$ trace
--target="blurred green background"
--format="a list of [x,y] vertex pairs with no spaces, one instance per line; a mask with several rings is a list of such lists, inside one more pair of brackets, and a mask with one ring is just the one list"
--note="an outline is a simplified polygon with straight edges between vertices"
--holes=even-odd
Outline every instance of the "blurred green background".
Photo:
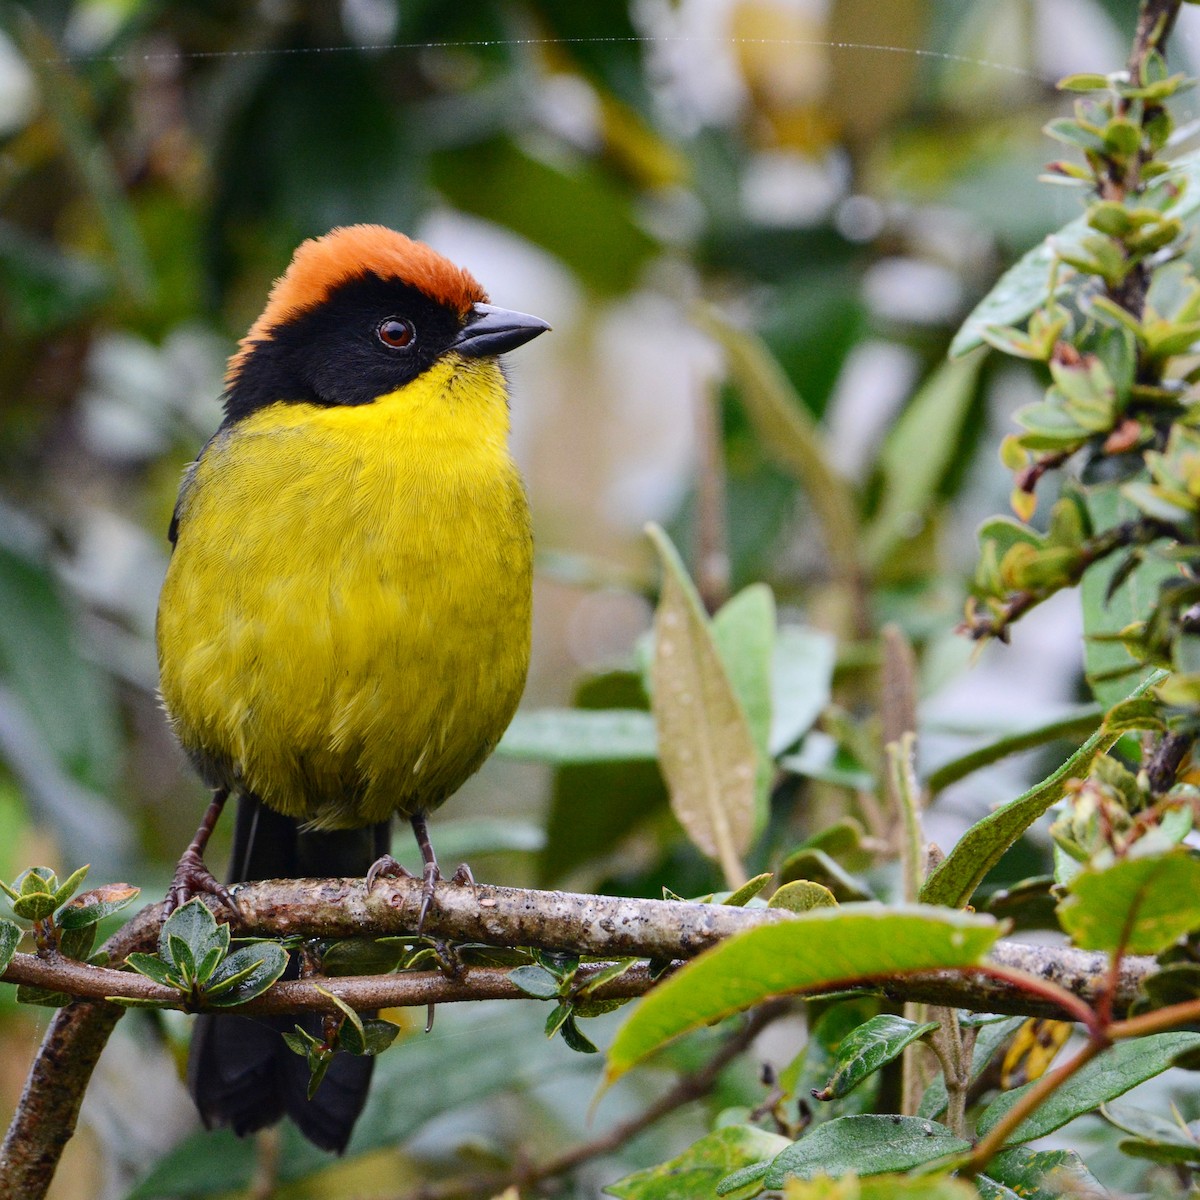
[[[481,278],[496,303],[541,314],[555,330],[512,358],[514,447],[528,482],[539,548],[534,657],[525,705],[644,706],[631,664],[651,618],[655,577],[642,525],[661,521],[690,559],[702,521],[697,495],[723,496],[731,587],[766,579],[786,615],[840,636],[840,672],[871,666],[874,628],[897,620],[921,650],[925,753],[935,758],[965,733],[1048,714],[1075,697],[1079,655],[1077,602],[1062,596],[968,675],[969,648],[952,637],[973,563],[975,523],[1006,506],[1010,479],[994,457],[1009,411],[1038,395],[1038,381],[1021,367],[974,360],[891,441],[942,358],[955,327],[1010,260],[1079,210],[1077,195],[1034,182],[1052,151],[1039,126],[1065,109],[1052,81],[1071,70],[1112,70],[1124,62],[1135,6],[1127,0],[646,0],[636,2],[351,0],[333,3],[166,0],[50,0],[0,8],[0,877],[41,861],[65,871],[90,861],[93,881],[126,878],[159,895],[204,806],[204,793],[171,742],[156,700],[153,619],[179,473],[218,422],[222,365],[300,240],[343,222],[378,221],[423,238]],[[652,762],[549,768],[497,756],[432,822],[442,861],[469,856],[480,879],[694,896],[721,884],[673,824]],[[508,1010],[441,1014],[442,1042],[416,1043],[426,1070],[462,1081],[407,1113],[375,1118],[378,1195],[396,1195],[415,1172],[461,1166],[462,1153],[508,1153],[534,1130],[546,1147],[580,1136],[595,1067],[537,1033],[538,1009],[527,1018]],[[830,462],[852,482],[867,519],[908,476],[919,486],[873,569],[869,629],[854,629],[829,598],[828,561],[802,491],[764,448],[725,379],[721,353],[690,318],[698,299],[761,335],[828,436]],[[195,1122],[167,1060],[180,1054],[186,1023],[130,1021],[103,1069],[53,1196],[118,1197]],[[17,1007],[0,994],[0,1111],[13,1105],[46,1013]],[[781,790],[759,861],[812,832],[840,801],[801,780]],[[1026,766],[947,795],[930,830],[945,845],[990,802],[1012,794]],[[698,1131],[682,1121],[624,1156],[628,1170]],[[528,1043],[522,1079],[503,1055],[481,1077],[478,1044]],[[1172,46],[1186,70],[1200,49],[1194,12],[1185,12]],[[370,1195],[351,1163],[320,1184],[324,1196]],[[650,1080],[605,1103],[611,1118]]]

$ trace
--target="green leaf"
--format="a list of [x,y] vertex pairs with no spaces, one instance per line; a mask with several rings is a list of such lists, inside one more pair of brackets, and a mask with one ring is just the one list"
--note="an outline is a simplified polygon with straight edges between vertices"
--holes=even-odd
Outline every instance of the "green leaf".
[[866,884],[847,871],[829,855],[822,850],[802,848],[788,856],[777,872],[782,886],[797,881],[816,883],[824,887],[841,903],[869,900],[874,898]]
[[23,919],[33,921],[43,920],[49,917],[54,913],[56,906],[53,895],[43,892],[35,892],[21,896],[16,900],[12,901],[12,908],[15,915]]
[[[321,973],[334,977],[352,975],[385,974],[395,970],[404,955],[405,945],[403,939],[382,939],[350,938],[334,942],[326,948],[321,957]],[[454,856],[448,856],[452,862]]]
[[772,878],[772,873],[765,872],[751,878],[739,888],[731,892],[720,902],[726,906],[743,907],[763,890]]
[[226,957],[211,979],[205,993],[207,1002],[216,1007],[232,1007],[246,1002],[263,993],[284,974],[288,961],[288,953],[279,943],[267,941],[256,941],[248,945],[241,946]]
[[[55,1008],[60,1008],[72,1002],[75,998],[66,993],[58,992],[23,984],[18,986],[16,994],[16,999],[19,1004]],[[121,1001],[121,1003],[133,1005],[135,1001]]]
[[773,594],[767,584],[755,583],[745,588],[727,601],[711,620],[712,634],[730,680],[739,698],[755,739],[765,758],[772,721],[772,703],[771,670],[775,638],[775,606]]
[[779,908],[799,913],[819,908],[836,907],[839,902],[829,889],[818,883],[807,880],[797,880],[785,884],[777,890],[768,903],[768,908]]
[[6,970],[16,952],[24,933],[19,926],[7,919],[0,919],[0,973]]
[[742,876],[741,859],[749,847],[755,828],[758,755],[751,728],[722,660],[694,588],[672,543],[657,525],[646,528],[663,566],[663,581],[655,622],[652,704],[658,729],[661,768],[669,786],[671,807],[692,842],[706,855],[719,862],[729,880]]
[[881,502],[865,534],[865,557],[872,567],[879,568],[889,557],[924,528],[942,483],[959,454],[963,429],[976,392],[982,354],[966,359],[944,362],[922,385],[888,435],[878,461]]
[[[788,1200],[847,1200],[851,1196],[856,1200],[969,1200],[990,1199],[983,1186],[983,1177],[977,1177],[978,1192],[969,1182],[942,1174],[921,1173],[916,1175],[886,1174],[871,1176],[860,1181],[852,1173],[835,1181],[822,1175],[812,1182],[792,1180],[785,1193]],[[1008,1200],[1012,1193],[994,1192],[995,1200]],[[847,1191],[846,1186],[851,1184],[853,1191]]]
[[860,574],[859,549],[862,543],[857,503],[848,484],[832,466],[822,432],[776,360],[758,337],[732,326],[717,309],[698,305],[692,312],[698,326],[720,344],[725,353],[729,372],[764,455],[788,472],[804,490],[822,527],[823,538],[837,578],[843,582],[857,581]]
[[773,756],[781,754],[810,730],[830,700],[832,680],[836,659],[836,640],[823,631],[797,625],[783,624],[777,628],[771,670],[771,725],[768,749]]
[[347,1021],[342,1025],[338,1039],[338,1047],[348,1053],[358,1056],[375,1056],[387,1049],[395,1040],[400,1031],[400,1027],[391,1022],[377,1018],[362,1018],[356,1022]]
[[85,865],[76,869],[59,887],[55,889],[54,896],[56,907],[61,906],[72,896],[89,871],[89,865]]
[[1195,1122],[1185,1124],[1177,1115],[1170,1119],[1132,1105],[1106,1105],[1101,1108],[1101,1115],[1113,1125],[1136,1138],[1139,1144],[1135,1149],[1125,1142],[1120,1143],[1122,1149],[1139,1157],[1152,1158],[1157,1161],[1200,1165],[1200,1135]]
[[717,650],[749,726],[757,750],[756,789],[756,830],[765,825],[768,814],[769,790],[773,769],[769,754],[769,738],[772,725],[772,667],[775,637],[775,606],[773,594],[765,584],[752,584],[731,598],[712,618],[711,631]]
[[580,1031],[576,1022],[575,1015],[572,1011],[562,1023],[560,1029],[560,1034],[565,1044],[572,1050],[578,1053],[591,1054],[598,1053],[597,1047]]
[[[1119,585],[1111,597],[1107,594],[1124,557],[1115,553],[1089,569],[1083,576],[1079,591],[1084,621],[1086,669],[1090,688],[1096,700],[1107,709],[1124,699],[1134,684],[1145,681],[1153,670],[1152,666],[1138,664],[1120,640],[1111,637],[1132,623],[1147,619],[1157,602],[1160,584],[1178,576],[1178,567],[1153,555],[1146,556]],[[1097,530],[1105,530],[1138,517],[1138,507],[1115,486],[1087,488],[1086,500],[1093,527]],[[1117,677],[1105,678],[1128,667],[1129,673]]]
[[1066,1196],[1093,1197],[1107,1196],[1107,1192],[1085,1166],[1078,1154],[1070,1150],[1033,1151],[1023,1147],[1014,1147],[1000,1152],[988,1164],[988,1176],[1010,1189],[1024,1200],[1063,1200]]
[[167,957],[187,982],[194,982],[197,974],[196,963],[190,946],[180,937],[172,935],[168,938]]
[[89,891],[78,896],[58,914],[57,923],[63,929],[76,929],[95,924],[107,917],[127,907],[140,895],[140,888],[124,883],[111,883]]
[[[1050,278],[1056,250],[1079,253],[1089,230],[1085,214],[1076,218],[1035,246],[1007,271],[967,318],[952,341],[949,351],[950,357],[961,357],[983,343],[983,330],[992,325],[1017,325],[1051,298]],[[1176,159],[1165,178],[1185,186],[1183,197],[1174,209],[1174,215],[1184,219],[1195,213],[1200,202],[1200,152],[1195,151]]]
[[1056,84],[1057,89],[1068,91],[1086,91],[1105,90],[1108,85],[1107,76],[1095,73],[1076,73],[1065,77]]
[[653,718],[649,712],[634,710],[543,709],[517,714],[495,750],[498,755],[512,759],[564,764],[599,762],[651,761],[657,759],[657,743]]
[[933,795],[971,774],[1005,758],[1058,740],[1085,737],[1094,732],[1104,717],[1104,711],[1095,704],[1079,707],[1064,715],[1030,728],[1003,735],[988,743],[943,764],[931,772],[926,780],[926,786]]
[[[807,1102],[812,1093],[825,1085],[833,1072],[841,1045],[849,1033],[880,1012],[880,998],[869,995],[857,995],[850,998],[813,1006],[809,1014],[810,1026],[806,1043],[797,1055],[779,1074],[779,1086],[787,1098],[796,1097]],[[863,1086],[842,1098],[815,1106],[811,1120],[817,1123],[843,1116],[873,1111],[878,1098],[879,1076],[873,1076]]]
[[775,1157],[763,1180],[767,1188],[782,1189],[791,1178],[810,1179],[822,1173],[835,1177],[853,1172],[861,1176],[903,1171],[970,1150],[971,1145],[941,1124],[919,1118],[890,1115],[857,1115],[842,1117],[817,1127]]
[[218,925],[212,913],[199,898],[194,898],[173,912],[165,921],[160,931],[158,945],[159,953],[166,961],[177,962],[171,952],[172,938],[187,947],[192,961],[202,959],[215,945],[227,950],[230,940],[230,931],[227,924]]
[[[1089,1113],[1141,1083],[1166,1071],[1180,1055],[1200,1047],[1200,1033],[1171,1032],[1118,1042],[1081,1068],[1072,1078],[1069,1085],[1054,1092],[1043,1105],[1020,1124],[1010,1137],[1010,1143],[1022,1143],[1044,1136],[1079,1116]],[[1035,1082],[1001,1094],[981,1115],[978,1125],[979,1135],[986,1135]]]
[[1178,850],[1154,857],[1127,858],[1105,869],[1084,870],[1068,884],[1068,895],[1058,906],[1059,920],[1076,945],[1083,949],[1112,951],[1121,946],[1126,953],[1155,955],[1164,951],[1180,937],[1200,927],[1200,862],[1187,851]]
[[202,986],[210,980],[219,964],[224,956],[221,948],[214,945],[196,965],[195,982]]
[[[957,907],[967,904],[986,874],[1031,825],[1062,797],[1068,780],[1085,776],[1092,760],[1115,743],[1119,735],[1102,726],[1049,777],[1009,803],[995,810],[968,830],[945,859],[927,878],[919,896],[923,903]],[[1167,676],[1161,670],[1133,690],[1130,699],[1138,696]]]
[[551,1011],[546,1019],[544,1031],[547,1038],[551,1038],[560,1031],[571,1014],[571,1003],[561,1000]]
[[126,957],[126,964],[140,974],[163,986],[179,988],[180,981],[174,973],[172,966],[157,955],[135,952]]
[[975,915],[917,906],[888,908],[874,903],[813,911],[744,932],[701,954],[645,997],[618,1032],[609,1053],[607,1077],[611,1082],[674,1037],[777,995],[851,983],[907,971],[969,965],[979,961],[995,941],[1001,928],[989,919]]
[[562,988],[560,981],[550,972],[540,966],[530,964],[514,968],[508,975],[510,981],[522,991],[534,998],[543,999],[557,998]]
[[641,960],[634,958],[620,959],[588,977],[586,983],[579,987],[576,994],[582,999],[592,995],[605,983],[623,976]]
[[691,1145],[679,1155],[653,1167],[633,1173],[605,1187],[604,1191],[623,1200],[692,1200],[712,1193],[717,1181],[737,1169],[772,1158],[791,1143],[788,1138],[748,1125],[728,1125],[715,1130]]
[[865,1079],[901,1055],[906,1047],[938,1028],[939,1023],[934,1021],[921,1024],[901,1017],[888,1014],[880,1014],[852,1031],[840,1044],[833,1073],[824,1089],[813,1094],[815,1099],[826,1101],[845,1095],[856,1087]]

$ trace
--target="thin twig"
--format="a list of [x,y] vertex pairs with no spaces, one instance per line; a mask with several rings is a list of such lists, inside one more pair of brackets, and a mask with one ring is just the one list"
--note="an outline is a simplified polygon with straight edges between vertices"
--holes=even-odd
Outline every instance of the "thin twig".
[[[457,885],[439,884],[424,933],[450,941],[571,950],[587,957],[690,958],[730,935],[767,923],[796,918],[787,911]],[[94,998],[120,995],[178,1002],[177,994],[159,995],[158,986],[130,972],[92,967],[63,958],[17,955],[1,978],[88,997],[59,1010],[51,1025],[0,1157],[0,1194],[8,1200],[41,1200],[75,1119],[97,1055],[123,1010]],[[987,965],[962,971],[929,971],[870,981],[892,997],[983,1011],[1083,1019],[1106,981],[1107,959],[1102,955],[1068,949],[998,942]],[[264,936],[373,937],[410,932],[421,898],[421,880],[381,880],[369,895],[360,879],[268,881],[237,886],[236,933]],[[332,1010],[332,1001],[315,990],[318,983],[358,1010],[445,1001],[523,996],[502,970],[468,967],[452,978],[437,972],[285,981],[254,1002],[255,1011]],[[161,920],[161,906],[150,906],[104,944],[111,963],[120,964],[130,951],[153,948]],[[1113,1012],[1126,1013],[1147,977],[1157,969],[1152,958],[1123,959]],[[647,990],[652,983],[647,967],[637,966],[604,986],[599,995],[613,997]],[[581,977],[604,966],[581,968]]]
[[777,1001],[762,1006],[752,1012],[742,1028],[730,1036],[699,1070],[683,1076],[664,1094],[642,1111],[595,1138],[575,1146],[539,1164],[518,1164],[510,1172],[462,1177],[424,1186],[404,1196],[404,1200],[470,1200],[497,1195],[509,1187],[524,1190],[566,1174],[589,1161],[613,1152],[666,1115],[707,1095],[728,1065],[749,1047],[766,1027],[788,1011],[788,1001]]
[[1107,1047],[1107,1040],[1091,1039],[1074,1058],[1039,1079],[1012,1107],[976,1146],[965,1169],[965,1173],[974,1174],[984,1169],[991,1158],[1003,1148],[1012,1133],[1056,1091]]

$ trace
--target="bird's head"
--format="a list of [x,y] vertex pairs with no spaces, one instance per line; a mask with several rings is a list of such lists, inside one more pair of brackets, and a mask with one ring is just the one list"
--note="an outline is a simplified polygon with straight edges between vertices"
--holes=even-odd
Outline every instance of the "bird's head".
[[539,318],[494,307],[474,277],[422,243],[379,225],[356,225],[337,229],[299,245],[285,274],[275,282],[266,306],[231,357],[226,376],[225,408],[230,422],[280,400],[329,406],[366,404],[404,387],[450,353],[465,359],[492,357],[522,345],[550,327]]

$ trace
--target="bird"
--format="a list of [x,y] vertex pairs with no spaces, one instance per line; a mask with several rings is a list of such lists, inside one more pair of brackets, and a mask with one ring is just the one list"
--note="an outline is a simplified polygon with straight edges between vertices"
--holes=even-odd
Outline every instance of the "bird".
[[[155,622],[161,701],[176,738],[213,795],[207,813],[176,869],[165,908],[207,891],[236,908],[236,900],[204,863],[204,850],[228,797],[238,800],[228,884],[264,878],[362,876],[397,870],[387,852],[393,816],[410,821],[425,863],[418,932],[440,877],[425,818],[484,763],[512,718],[524,688],[531,644],[533,534],[524,483],[509,450],[509,386],[498,358],[551,328],[540,318],[494,306],[474,276],[427,245],[381,225],[341,226],[301,244],[227,364],[223,420],[184,475],[168,533],[172,546]],[[311,1101],[306,1063],[287,1049],[276,1026],[242,1017],[201,1015],[192,1040],[188,1084],[204,1121],[245,1136],[288,1115],[312,1143],[343,1152],[365,1100],[373,1059],[338,1054]]]

